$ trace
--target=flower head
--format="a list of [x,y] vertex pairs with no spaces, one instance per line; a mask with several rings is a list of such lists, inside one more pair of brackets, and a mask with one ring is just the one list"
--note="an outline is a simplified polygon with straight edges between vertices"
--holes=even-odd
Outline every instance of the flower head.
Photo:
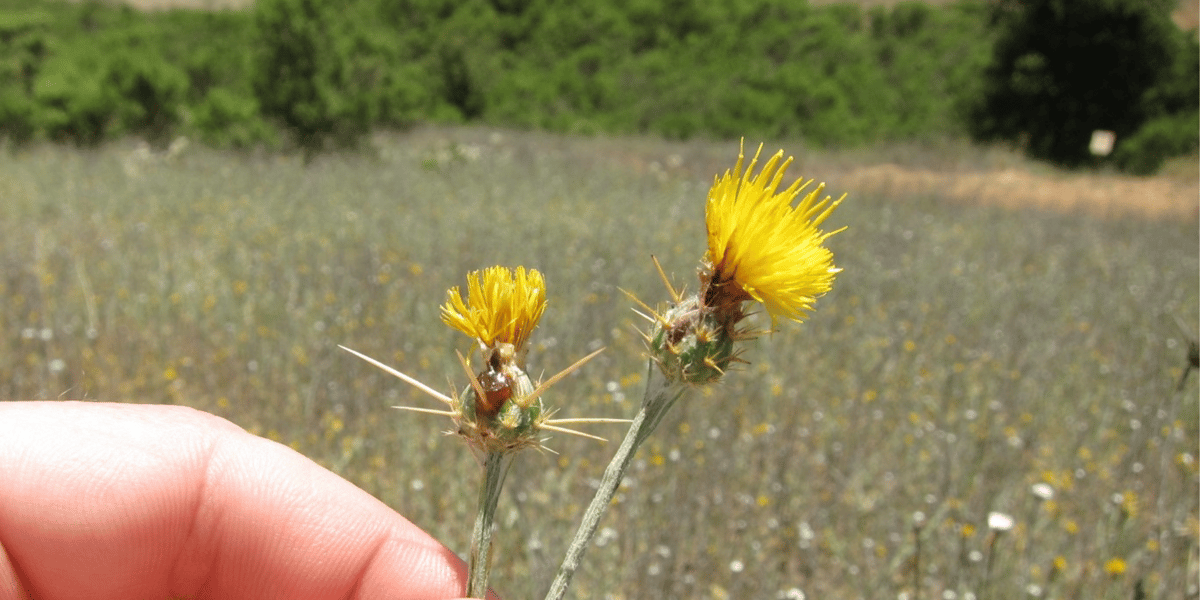
[[447,302],[441,308],[441,317],[444,322],[477,340],[481,347],[483,369],[474,371],[468,358],[459,353],[459,359],[470,383],[461,394],[445,395],[409,376],[359,352],[343,347],[348,351],[403,380],[445,404],[449,410],[438,410],[397,406],[401,409],[448,416],[456,423],[455,432],[465,438],[471,446],[481,451],[505,453],[542,445],[541,431],[553,431],[599,439],[595,436],[566,428],[561,424],[595,422],[624,422],[618,419],[550,419],[552,412],[543,406],[542,397],[548,388],[599,354],[598,350],[544,381],[534,384],[525,371],[523,359],[528,339],[545,309],[545,281],[540,271],[519,267],[515,270],[497,266],[468,274],[468,295],[465,303],[457,286],[449,290]]
[[1105,562],[1104,567],[1105,572],[1111,576],[1118,576],[1124,574],[1127,569],[1127,564],[1125,560],[1118,557],[1114,557]]
[[524,266],[512,270],[505,267],[497,266],[468,273],[468,292],[466,302],[457,286],[448,290],[446,303],[441,306],[441,317],[443,322],[477,340],[486,349],[494,349],[500,344],[511,344],[518,359],[523,356],[525,345],[543,313],[546,305],[545,282],[541,273],[535,269],[525,270]]
[[515,270],[498,266],[468,273],[468,294],[465,302],[458,287],[450,288],[441,311],[442,321],[477,340],[483,353],[484,369],[475,374],[464,357],[463,364],[472,383],[462,395],[453,398],[452,412],[458,413],[459,432],[491,451],[537,444],[536,432],[544,411],[534,387],[524,368],[525,345],[545,308],[545,280],[540,272],[519,267]]
[[842,200],[818,199],[825,184],[818,185],[793,206],[793,202],[813,181],[799,180],[783,190],[778,190],[792,158],[784,160],[782,150],[770,158],[757,175],[753,174],[762,145],[745,171],[742,151],[733,169],[715,178],[706,205],[707,251],[702,262],[699,293],[685,298],[677,292],[658,266],[673,301],[668,309],[660,312],[644,304],[654,325],[647,337],[651,355],[670,380],[701,385],[718,381],[730,364],[739,360],[735,342],[755,337],[758,333],[737,326],[746,315],[745,302],[761,302],[774,321],[780,317],[802,322],[818,296],[829,291],[839,269],[832,264],[832,253],[822,244],[837,231],[825,233],[818,228]]
[[784,317],[798,322],[803,320],[817,298],[830,290],[835,276],[840,270],[833,265],[831,251],[823,246],[824,241],[838,231],[824,233],[818,227],[846,196],[832,202],[830,196],[817,200],[824,188],[823,182],[804,196],[796,206],[791,203],[814,181],[799,179],[781,192],[779,188],[792,158],[783,159],[782,150],[772,156],[757,175],[752,175],[762,148],[761,144],[748,167],[743,172],[744,154],[741,150],[735,167],[716,179],[708,195],[706,217],[708,247],[702,273],[703,303],[719,312],[726,311],[734,322],[739,319],[741,302],[751,300],[761,302],[773,318]]

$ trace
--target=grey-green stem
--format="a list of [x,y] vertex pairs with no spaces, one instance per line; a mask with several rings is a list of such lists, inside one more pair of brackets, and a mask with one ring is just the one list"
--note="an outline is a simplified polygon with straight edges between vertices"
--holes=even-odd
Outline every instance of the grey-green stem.
[[512,453],[486,452],[484,475],[479,498],[477,515],[473,529],[470,555],[467,596],[471,598],[486,598],[491,565],[492,536],[496,510],[504,480],[512,459]]
[[648,368],[646,390],[642,406],[634,418],[619,448],[603,474],[598,490],[583,515],[581,523],[546,596],[546,600],[562,600],[575,572],[598,527],[600,519],[606,511],[636,452],[657,427],[665,414],[683,394],[685,386],[667,381],[651,360]]

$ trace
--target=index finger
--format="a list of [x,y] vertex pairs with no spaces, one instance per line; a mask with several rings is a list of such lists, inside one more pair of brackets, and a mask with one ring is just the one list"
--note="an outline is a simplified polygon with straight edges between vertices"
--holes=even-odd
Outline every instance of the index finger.
[[223,419],[184,407],[65,402],[17,402],[0,405],[0,590],[15,588],[42,599],[213,598],[361,599],[446,598],[462,596],[466,579],[464,563],[436,540],[374,498],[287,447],[252,435]]

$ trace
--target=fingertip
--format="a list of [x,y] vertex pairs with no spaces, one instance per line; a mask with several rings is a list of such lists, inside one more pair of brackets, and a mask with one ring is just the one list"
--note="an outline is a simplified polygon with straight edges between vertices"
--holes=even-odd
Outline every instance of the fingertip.
[[[265,578],[276,582],[275,591],[285,592],[282,597],[350,597],[362,600],[425,599],[460,595],[465,588],[466,567],[460,558],[423,530],[374,497],[287,446],[244,433],[224,439],[212,456],[205,493],[212,496],[196,524],[203,539],[222,540],[221,556],[207,555],[221,565],[219,580],[206,582],[215,589],[244,592]],[[348,586],[337,592],[337,581],[346,582]]]
[[288,447],[253,435],[220,417],[181,407],[61,402],[0,403],[0,504],[0,598],[21,597],[8,592],[29,590],[44,598],[110,598],[137,597],[257,598],[390,600],[458,597],[463,594],[467,575],[464,562],[430,535],[369,494]]

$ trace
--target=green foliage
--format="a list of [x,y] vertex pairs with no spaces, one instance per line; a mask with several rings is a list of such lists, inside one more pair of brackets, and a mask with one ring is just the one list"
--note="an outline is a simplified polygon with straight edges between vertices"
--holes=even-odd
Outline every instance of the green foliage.
[[[1072,39],[1052,47],[1109,43],[1113,59],[1069,57],[1071,89],[1059,85],[1061,63],[1050,50],[1013,55],[1011,76],[1001,78],[1003,61],[992,57],[990,18],[1002,25],[998,52],[1040,39],[1071,14],[1058,0],[1039,0],[1029,5],[1059,7],[1023,38],[1012,32],[1024,13],[968,1],[934,7],[918,0],[864,9],[855,4],[810,5],[798,0],[576,0],[355,0],[337,5],[319,0],[265,0],[242,12],[171,11],[146,13],[107,4],[6,0],[0,10],[0,134],[19,141],[46,138],[89,144],[132,133],[158,143],[181,133],[215,144],[243,147],[287,141],[309,153],[357,144],[371,128],[468,122],[586,134],[648,133],[673,138],[795,137],[817,147],[860,146],[891,140],[945,138],[971,132],[981,139],[1028,139],[1035,155],[1082,151],[1093,128],[1116,129],[1119,152],[1179,146],[1131,139],[1145,121],[1195,112],[1198,94],[1195,40],[1168,27],[1162,12],[1140,7],[1120,13],[1130,21],[1118,27],[1098,16],[1072,22]],[[1102,65],[1121,75],[1138,69],[1126,53],[1144,57],[1138,64],[1163,64],[1146,83],[1133,77],[1110,78],[1094,89]],[[1086,0],[1100,7],[1125,7],[1124,0]],[[1071,100],[1091,94],[1089,103]]]
[[97,77],[100,68],[98,56],[89,50],[81,54],[64,51],[45,63],[36,79],[32,92],[39,109],[34,122],[36,129],[44,132],[56,139],[70,138],[80,143],[97,143],[104,137],[117,103],[110,88],[104,86],[101,78]]
[[1182,112],[1149,120],[1131,136],[1121,141],[1116,147],[1112,157],[1113,162],[1122,170],[1137,175],[1150,175],[1158,171],[1169,158],[1195,152],[1198,145],[1198,131],[1200,131],[1200,114],[1194,111],[1190,113]]
[[205,142],[217,147],[247,148],[263,142],[272,143],[276,141],[274,131],[262,118],[257,100],[252,96],[238,94],[224,87],[217,87],[209,91],[201,102],[192,108],[192,124]]
[[[527,7],[520,19],[533,30],[525,35],[505,38],[523,40],[498,60],[492,81],[483,90],[487,101],[482,120],[500,124],[513,123],[574,132],[587,122],[607,131],[649,133],[673,137],[801,136],[814,145],[854,145],[895,138],[952,134],[962,129],[956,114],[966,92],[979,87],[966,82],[982,67],[986,45],[981,12],[967,4],[932,11],[923,4],[900,4],[894,21],[890,9],[876,8],[868,17],[855,5],[810,6],[799,2],[602,2],[597,0],[574,3],[568,13],[549,3]],[[504,22],[509,17],[474,11],[471,18]]]
[[260,46],[253,82],[254,89],[264,114],[269,118],[277,119],[293,133],[299,145],[309,151],[319,150],[330,140],[340,146],[352,145],[367,132],[373,120],[372,106],[362,100],[350,51],[354,41],[346,43],[345,36],[353,34],[352,25],[346,17],[343,7],[316,0],[270,0],[256,3],[255,18]]
[[[247,63],[250,20],[244,15],[226,12],[174,11],[144,14],[131,9],[94,3],[9,2],[0,14],[0,133],[22,143],[41,137],[89,145],[117,136],[135,134],[161,146],[178,133],[192,133],[211,143],[247,145],[271,139],[256,105],[234,109],[230,99],[250,97]],[[218,126],[229,130],[198,129]]]
[[1171,72],[1161,85],[1147,91],[1143,98],[1149,118],[1132,136],[1117,140],[1112,160],[1120,170],[1139,175],[1149,175],[1158,171],[1167,159],[1195,152],[1200,141],[1197,133],[1200,129],[1200,43],[1193,31],[1180,33],[1172,38],[1174,59],[1171,64]]
[[70,139],[83,144],[93,144],[113,135],[140,133],[154,140],[162,140],[181,120],[181,103],[187,88],[187,78],[182,70],[166,61],[133,30],[120,30],[86,39],[80,38],[59,46],[54,55],[42,64],[33,84],[33,98],[41,108],[38,126],[54,139]]
[[461,101],[467,117],[472,117],[469,76],[454,45],[441,48],[437,60],[426,58],[424,62],[413,59],[418,46],[389,19],[406,19],[401,6],[382,2],[362,1],[343,6],[313,0],[268,0],[255,4],[256,58],[252,85],[264,116],[285,126],[296,144],[309,153],[328,147],[354,147],[372,127],[382,125],[403,127],[430,113],[439,83],[426,64],[440,64],[444,75],[441,84],[445,94]]
[[[971,118],[972,133],[980,140],[1020,140],[1031,156],[1067,166],[1090,164],[1087,146],[1093,129],[1114,130],[1119,141],[1135,133],[1159,109],[1153,100],[1162,87],[1179,86],[1172,76],[1181,60],[1188,60],[1179,41],[1180,34],[1170,19],[1171,2],[1153,0],[1008,0],[996,3],[991,12],[1000,32],[991,62],[984,75],[984,90]],[[1195,62],[1194,49],[1189,62]]]
[[90,143],[130,132],[158,140],[182,131],[216,145],[246,146],[276,140],[275,127],[307,152],[356,144],[373,126],[405,127],[417,121],[486,123],[580,133],[652,133],[669,137],[802,137],[814,145],[858,145],[886,139],[944,136],[961,130],[956,112],[977,71],[984,42],[982,13],[967,3],[936,11],[916,2],[864,13],[855,5],[812,6],[795,1],[583,0],[567,4],[545,0],[360,0],[337,6],[315,0],[263,0],[249,13],[177,11],[145,14],[95,3],[77,5],[9,0],[14,9],[0,21],[0,66],[8,76],[0,83],[0,129],[15,140],[44,137]]
[[0,133],[5,133],[18,141],[29,140],[35,133],[34,119],[35,105],[30,97],[37,65],[41,62],[48,49],[47,37],[43,31],[47,22],[51,19],[50,15],[41,11],[0,12],[0,47],[3,51],[0,63]]

